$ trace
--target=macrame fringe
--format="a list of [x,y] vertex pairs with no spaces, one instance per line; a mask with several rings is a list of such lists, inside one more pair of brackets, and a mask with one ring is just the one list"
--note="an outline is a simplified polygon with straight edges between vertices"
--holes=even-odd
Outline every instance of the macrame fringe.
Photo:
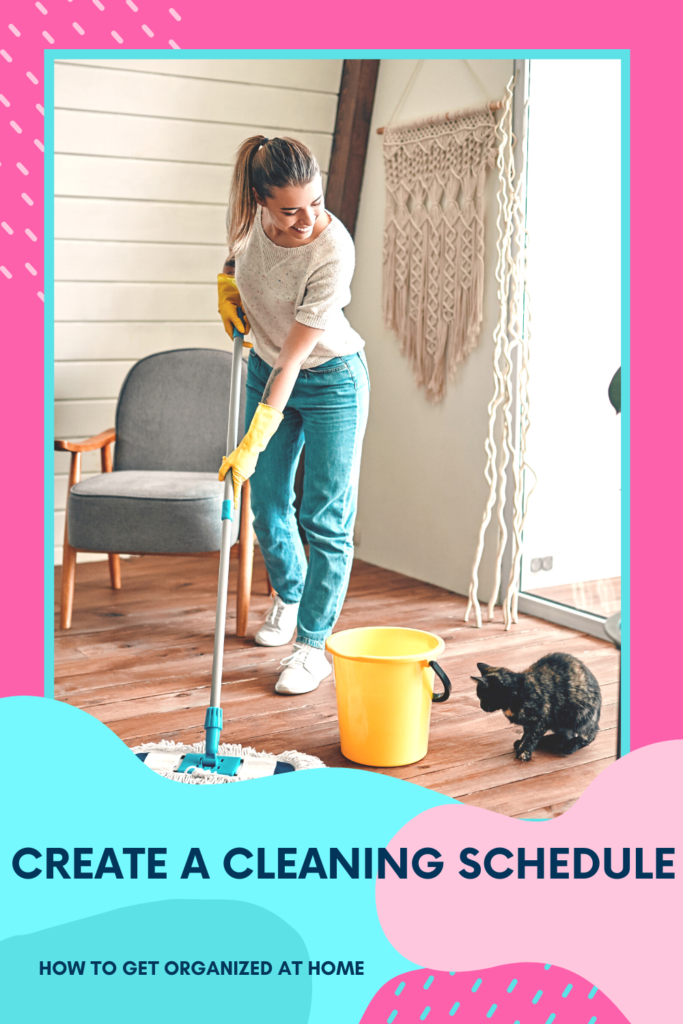
[[[196,770],[190,775],[161,770],[154,773],[183,784],[221,784],[250,780],[227,776],[218,776],[213,773]],[[131,748],[134,754],[157,750],[179,753],[203,753],[205,748],[205,741],[189,745],[163,740],[158,743],[147,743]],[[296,751],[286,751],[276,756],[278,760],[291,764],[295,770],[307,770],[327,767],[319,758]],[[254,760],[272,759],[273,755],[263,752],[257,752],[254,748],[244,747],[238,744],[225,744],[219,744],[218,753],[222,756],[247,757]]]

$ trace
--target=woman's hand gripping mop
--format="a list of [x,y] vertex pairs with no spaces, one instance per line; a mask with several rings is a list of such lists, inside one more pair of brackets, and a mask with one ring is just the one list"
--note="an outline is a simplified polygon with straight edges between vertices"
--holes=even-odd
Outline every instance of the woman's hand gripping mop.
[[159,745],[148,744],[136,749],[137,756],[156,772],[179,781],[206,782],[235,781],[290,772],[299,768],[323,767],[319,759],[287,751],[281,761],[272,755],[256,753],[250,749],[218,747],[223,724],[223,713],[220,705],[233,512],[237,509],[242,483],[252,475],[260,452],[264,450],[283,418],[278,410],[263,404],[259,405],[246,435],[237,446],[243,348],[246,343],[236,323],[231,321],[233,332],[233,356],[229,408],[227,449],[232,454],[224,458],[219,474],[225,485],[221,516],[222,520],[217,606],[215,627],[210,705],[207,709],[204,726],[206,734],[205,744],[196,744],[192,747],[165,742]]

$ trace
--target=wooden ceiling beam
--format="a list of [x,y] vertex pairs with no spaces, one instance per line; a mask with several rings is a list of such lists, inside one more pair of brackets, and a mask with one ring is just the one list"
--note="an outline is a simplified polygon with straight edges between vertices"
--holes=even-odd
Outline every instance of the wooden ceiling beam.
[[370,125],[380,60],[344,60],[326,194],[326,207],[340,219],[353,237],[355,229],[366,157]]

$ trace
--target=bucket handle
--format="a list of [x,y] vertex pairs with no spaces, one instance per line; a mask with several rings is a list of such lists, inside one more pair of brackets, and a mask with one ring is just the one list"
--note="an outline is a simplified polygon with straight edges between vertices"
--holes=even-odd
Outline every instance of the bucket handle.
[[432,696],[432,702],[444,702],[448,700],[451,694],[452,687],[449,678],[439,664],[435,661],[430,661],[429,665],[435,672],[440,679],[444,687],[444,692],[439,694],[433,693]]

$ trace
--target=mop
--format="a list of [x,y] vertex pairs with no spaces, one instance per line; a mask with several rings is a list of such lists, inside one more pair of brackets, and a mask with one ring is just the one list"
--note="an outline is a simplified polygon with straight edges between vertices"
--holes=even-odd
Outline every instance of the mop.
[[[147,743],[131,748],[137,757],[157,774],[182,783],[195,784],[227,783],[281,774],[297,770],[326,767],[318,758],[295,751],[286,751],[278,757],[236,744],[220,744],[223,721],[221,693],[231,539],[234,504],[234,489],[232,471],[225,474],[225,485],[221,516],[222,521],[217,605],[215,626],[210,703],[205,716],[206,741],[188,745],[163,740],[158,743]],[[237,329],[233,327],[233,354],[228,422],[227,452],[232,452],[237,447],[243,347],[244,339]]]

